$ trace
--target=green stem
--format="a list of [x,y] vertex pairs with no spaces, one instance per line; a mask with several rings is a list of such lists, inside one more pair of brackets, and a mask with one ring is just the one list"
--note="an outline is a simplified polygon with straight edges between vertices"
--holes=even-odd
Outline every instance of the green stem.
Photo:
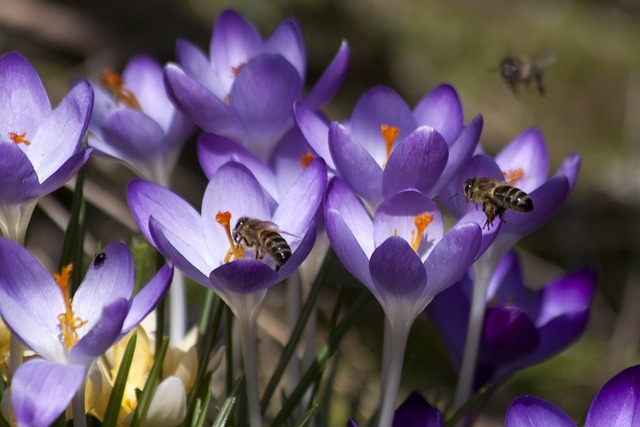
[[258,369],[257,364],[256,339],[257,314],[259,306],[257,307],[252,304],[247,303],[246,298],[241,305],[236,307],[236,311],[243,355],[249,411],[249,421],[251,427],[259,427],[262,425],[261,418],[259,390]]

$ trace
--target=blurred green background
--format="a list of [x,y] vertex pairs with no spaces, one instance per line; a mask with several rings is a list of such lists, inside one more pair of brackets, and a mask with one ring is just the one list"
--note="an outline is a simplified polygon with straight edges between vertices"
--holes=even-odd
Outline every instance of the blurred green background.
[[[308,55],[308,85],[314,82],[334,55],[342,39],[349,41],[352,59],[345,84],[324,110],[334,120],[348,117],[358,97],[373,84],[387,85],[399,92],[411,107],[441,81],[453,84],[461,97],[467,122],[480,113],[485,118],[481,144],[493,155],[527,127],[538,126],[547,138],[553,172],[570,152],[580,152],[583,166],[574,192],[555,220],[522,241],[518,248],[524,259],[526,279],[534,287],[566,271],[592,265],[598,270],[598,288],[587,333],[569,350],[548,362],[520,373],[489,400],[482,423],[501,425],[505,408],[514,396],[528,392],[553,401],[578,421],[583,418],[596,391],[613,373],[638,362],[637,347],[640,331],[640,266],[639,262],[640,216],[640,1],[519,1],[497,0],[435,2],[422,0],[276,0],[272,1],[138,0],[86,1],[0,0],[0,51],[18,50],[35,65],[55,105],[66,92],[71,78],[86,77],[96,81],[104,68],[120,69],[133,54],[149,53],[162,62],[173,61],[176,38],[186,38],[208,51],[212,25],[222,8],[235,7],[266,36],[286,17],[295,17],[301,24]],[[377,400],[381,313],[372,303],[370,310],[379,322],[364,322],[345,344],[336,380],[336,391],[345,398],[334,402],[340,421],[350,413],[349,400],[359,398],[364,417],[369,416]],[[135,228],[124,201],[124,187],[133,174],[111,162],[91,160],[88,169],[89,225],[88,248],[113,239],[128,240]],[[440,404],[450,396],[454,374],[439,339],[425,317],[415,324],[408,347],[401,399],[415,387]],[[28,247],[55,266],[63,235],[58,224],[64,224],[71,192],[64,189],[42,201],[28,235]],[[542,97],[532,88],[514,95],[500,78],[495,68],[506,54],[533,55],[552,52],[557,58],[545,74],[547,97]],[[186,148],[174,179],[174,189],[198,207],[205,181],[196,160],[194,138]],[[339,276],[323,296],[329,311],[335,288],[345,276]],[[284,292],[277,286],[269,296],[271,307],[277,307]]]

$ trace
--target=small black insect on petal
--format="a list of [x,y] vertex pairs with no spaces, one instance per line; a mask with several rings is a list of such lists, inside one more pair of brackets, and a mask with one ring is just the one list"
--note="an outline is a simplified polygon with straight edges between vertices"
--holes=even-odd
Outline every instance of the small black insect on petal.
[[95,267],[99,267],[103,264],[107,257],[105,253],[103,252],[102,252],[95,256],[94,265]]

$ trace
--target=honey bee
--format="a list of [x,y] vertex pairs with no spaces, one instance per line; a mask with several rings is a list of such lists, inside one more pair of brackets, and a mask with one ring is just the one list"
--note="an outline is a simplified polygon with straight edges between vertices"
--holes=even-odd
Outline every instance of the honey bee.
[[535,81],[536,87],[540,95],[544,96],[546,92],[543,82],[544,73],[549,66],[555,61],[555,55],[545,55],[547,56],[536,58],[532,58],[524,56],[506,56],[500,63],[498,69],[501,76],[514,93],[516,93],[519,85],[529,86],[532,81]]
[[465,181],[464,187],[463,191],[467,201],[473,202],[477,205],[482,204],[482,208],[487,217],[487,219],[483,227],[489,230],[495,218],[499,217],[500,221],[504,223],[503,216],[507,209],[511,209],[518,212],[530,212],[534,208],[532,200],[528,194],[517,188],[513,187],[502,181],[485,177],[480,178],[471,178]]
[[262,260],[265,255],[269,255],[274,261],[276,265],[275,269],[277,272],[291,256],[292,252],[290,246],[277,230],[275,224],[268,221],[262,221],[245,217],[241,217],[237,222],[233,231],[233,238],[237,246],[241,244],[246,247],[254,250],[256,254],[256,259]]

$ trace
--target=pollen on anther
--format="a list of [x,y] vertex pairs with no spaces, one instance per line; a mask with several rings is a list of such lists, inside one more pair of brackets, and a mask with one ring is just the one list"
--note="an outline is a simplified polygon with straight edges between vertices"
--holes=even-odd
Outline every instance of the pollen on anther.
[[[393,145],[395,141],[399,134],[400,130],[397,126],[390,126],[383,124],[381,126],[381,134],[385,140],[386,150],[386,156],[387,162],[390,157]],[[383,171],[386,167],[386,160],[382,166]]]
[[524,176],[524,170],[521,168],[514,168],[516,169],[511,169],[502,173],[506,181],[511,185],[513,185],[518,181]]
[[68,264],[62,268],[60,273],[54,274],[54,279],[62,294],[65,304],[65,312],[61,313],[57,316],[66,349],[73,347],[79,338],[77,330],[81,327],[87,324],[87,320],[83,320],[77,317],[73,311],[71,297],[69,293],[69,280],[71,272],[73,268],[73,264]]
[[9,132],[9,138],[17,145],[18,145],[22,143],[26,145],[30,145],[32,143],[27,139],[26,138],[26,132],[19,134],[15,132]]
[[416,226],[416,230],[412,230],[412,235],[411,239],[410,244],[413,250],[417,252],[419,247],[425,230],[428,226],[435,218],[435,216],[428,213],[428,212],[424,212],[416,216],[414,220],[414,225]]
[[121,76],[115,72],[107,69],[103,73],[100,77],[99,82],[102,86],[110,90],[113,94],[116,102],[121,102],[128,107],[142,112],[142,108],[134,93],[125,87],[125,83]]
[[227,211],[223,212],[219,211],[216,215],[215,219],[224,229],[228,240],[230,245],[229,249],[228,249],[224,259],[224,263],[228,263],[233,256],[237,259],[241,259],[244,255],[242,247],[238,244],[236,244],[233,238],[230,227],[231,213]]
[[315,158],[313,154],[309,151],[307,151],[307,153],[302,156],[301,157],[299,161],[299,162],[304,169],[305,169],[312,163]]

